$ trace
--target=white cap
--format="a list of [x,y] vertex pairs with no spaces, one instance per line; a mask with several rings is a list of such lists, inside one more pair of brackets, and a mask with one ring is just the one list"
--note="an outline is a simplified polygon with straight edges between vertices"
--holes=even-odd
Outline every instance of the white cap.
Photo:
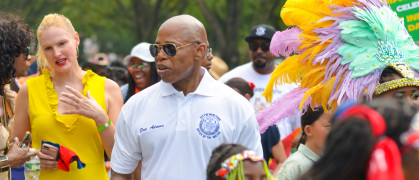
[[146,62],[153,62],[155,61],[151,54],[150,53],[150,49],[149,51],[150,44],[145,42],[142,42],[137,45],[131,50],[131,54],[125,57],[124,59],[125,61],[129,61],[131,58],[136,57]]

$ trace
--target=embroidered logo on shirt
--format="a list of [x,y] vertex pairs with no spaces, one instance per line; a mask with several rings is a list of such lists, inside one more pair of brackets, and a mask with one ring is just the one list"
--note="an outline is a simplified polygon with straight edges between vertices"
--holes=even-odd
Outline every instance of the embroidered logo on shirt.
[[220,131],[219,130],[220,126],[219,122],[221,119],[216,115],[211,113],[207,113],[200,116],[201,122],[200,120],[199,127],[197,130],[198,134],[204,138],[208,139],[212,139],[215,138],[220,135]]
[[165,127],[164,126],[164,124],[159,124],[161,125],[152,125],[148,128],[140,128],[139,134],[140,133],[147,132],[145,131],[156,129]]

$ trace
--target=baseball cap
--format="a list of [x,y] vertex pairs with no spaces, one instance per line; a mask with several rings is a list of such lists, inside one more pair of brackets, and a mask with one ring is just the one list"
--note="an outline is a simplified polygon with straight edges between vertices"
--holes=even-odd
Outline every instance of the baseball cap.
[[271,41],[272,38],[276,31],[274,27],[265,24],[261,24],[253,27],[250,32],[250,35],[245,38],[246,43],[247,42],[250,42],[252,39],[259,38],[265,39]]
[[154,57],[151,56],[149,48],[150,47],[150,43],[142,42],[132,48],[130,55],[126,56],[124,59],[125,61],[129,61],[131,58],[136,57],[144,61],[149,62],[155,62]]

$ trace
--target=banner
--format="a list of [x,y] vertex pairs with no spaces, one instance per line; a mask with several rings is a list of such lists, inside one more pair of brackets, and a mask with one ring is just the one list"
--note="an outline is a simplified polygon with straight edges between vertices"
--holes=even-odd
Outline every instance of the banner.
[[417,45],[419,41],[419,0],[388,0],[388,2],[391,8],[397,13],[399,17],[404,19],[405,26],[409,33],[412,37],[414,41],[415,41]]

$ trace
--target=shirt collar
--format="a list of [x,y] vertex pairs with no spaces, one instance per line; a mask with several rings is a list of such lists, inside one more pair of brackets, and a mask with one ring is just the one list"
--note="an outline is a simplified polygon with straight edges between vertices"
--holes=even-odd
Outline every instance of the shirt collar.
[[[216,88],[214,87],[214,83],[218,83],[209,73],[205,68],[201,67],[201,73],[203,70],[204,74],[196,90],[189,94],[195,94],[205,96],[214,96],[216,93]],[[161,96],[167,96],[178,93],[182,93],[175,89],[171,83],[167,83],[162,81],[160,81],[161,91]]]
[[299,151],[308,158],[314,162],[316,162],[320,157],[310,149],[306,146],[304,144],[300,144],[298,148],[298,152]]

